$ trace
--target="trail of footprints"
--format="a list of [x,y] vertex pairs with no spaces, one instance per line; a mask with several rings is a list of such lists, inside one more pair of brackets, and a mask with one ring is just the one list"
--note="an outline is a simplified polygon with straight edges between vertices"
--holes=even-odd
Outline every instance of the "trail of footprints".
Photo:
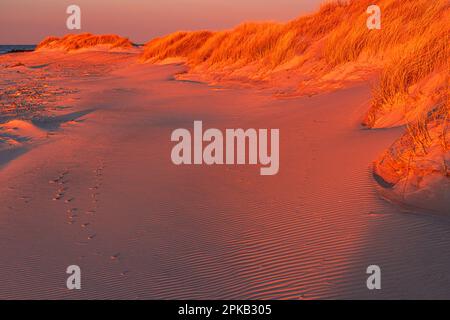
[[[93,170],[94,176],[94,184],[88,188],[90,192],[90,202],[87,209],[83,214],[79,208],[71,205],[75,198],[70,196],[70,189],[68,185],[70,172],[68,169],[64,170],[55,178],[49,181],[49,184],[53,184],[57,186],[57,189],[52,199],[54,201],[63,201],[68,207],[66,211],[67,215],[67,223],[70,225],[77,225],[77,220],[80,219],[80,227],[87,232],[86,239],[89,241],[94,240],[97,236],[92,227],[92,222],[89,221],[89,216],[96,214],[98,208],[100,192],[99,191],[102,185],[103,173],[105,166],[103,161],[99,161],[99,164],[97,168]],[[120,261],[120,253],[115,253],[110,256],[110,260],[115,261]],[[129,271],[123,271],[120,275],[126,275]]]
[[[70,205],[74,202],[75,198],[70,196],[69,187],[68,185],[70,172],[68,169],[63,171],[54,179],[49,181],[50,184],[57,184],[57,189],[52,199],[54,201],[62,201],[68,205],[67,211],[67,223],[71,225],[76,224],[78,218],[87,220],[86,216],[92,215],[97,212],[99,198],[99,189],[102,184],[102,175],[104,167],[104,163],[100,162],[98,167],[93,171],[94,175],[94,186],[89,187],[91,200],[89,207],[85,212],[85,215],[81,214],[80,209]],[[88,231],[87,240],[93,240],[97,235],[90,230],[91,222],[87,221],[82,221],[80,226]]]

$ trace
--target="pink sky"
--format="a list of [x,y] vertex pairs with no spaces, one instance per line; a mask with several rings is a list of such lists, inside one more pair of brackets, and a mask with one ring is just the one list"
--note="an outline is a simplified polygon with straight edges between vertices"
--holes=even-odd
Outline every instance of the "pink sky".
[[323,0],[68,0],[0,0],[0,44],[36,44],[46,36],[51,35],[59,36],[73,32],[66,29],[66,9],[68,5],[75,4],[81,7],[82,21],[82,27],[81,32],[102,33],[114,33],[128,37],[134,42],[143,43],[154,37],[180,30],[211,29],[220,29],[229,28],[243,21],[253,21],[264,20],[287,21],[304,13],[314,11]]

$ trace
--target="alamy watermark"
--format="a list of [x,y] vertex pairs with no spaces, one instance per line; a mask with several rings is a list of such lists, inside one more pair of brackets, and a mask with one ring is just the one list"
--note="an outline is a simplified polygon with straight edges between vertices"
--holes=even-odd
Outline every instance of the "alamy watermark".
[[366,273],[370,275],[367,279],[366,284],[367,288],[370,290],[380,290],[381,288],[381,268],[377,265],[371,265],[367,267],[366,272]]
[[368,29],[370,30],[377,29],[381,29],[381,10],[379,6],[375,5],[372,5],[367,8],[366,12],[370,15],[367,19],[366,24]]
[[66,285],[67,289],[72,290],[77,289],[75,290],[80,290],[81,288],[81,270],[79,266],[77,265],[71,265],[67,267],[66,272],[66,273],[71,275],[67,278]]
[[66,27],[70,30],[80,30],[81,28],[81,8],[77,5],[71,5],[67,7],[66,12],[69,16],[66,21]]
[[[203,132],[203,125],[202,121],[194,121],[193,134],[188,130],[181,128],[173,131],[171,137],[171,142],[178,142],[173,148],[171,154],[172,162],[176,165],[199,165],[203,164],[210,165],[231,165],[236,164],[240,165],[247,164],[254,165],[259,164],[263,166],[260,170],[260,175],[274,175],[278,173],[279,169],[279,129],[246,129],[226,129],[224,135],[220,129],[210,128]],[[270,153],[269,150],[269,138],[270,140]],[[204,143],[208,144],[204,147]]]

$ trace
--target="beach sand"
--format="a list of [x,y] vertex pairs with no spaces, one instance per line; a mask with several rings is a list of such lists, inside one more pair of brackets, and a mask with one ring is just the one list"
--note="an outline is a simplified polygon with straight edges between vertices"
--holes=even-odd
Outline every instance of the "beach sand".
[[[358,82],[341,89],[308,97],[275,98],[268,90],[211,85],[190,81],[175,81],[174,75],[186,69],[183,65],[154,65],[137,63],[137,52],[107,52],[86,51],[77,53],[45,52],[8,54],[0,57],[1,89],[4,103],[26,101],[23,113],[2,113],[0,156],[0,298],[65,299],[96,298],[141,299],[284,299],[345,298],[375,299],[384,298],[450,298],[450,223],[444,217],[407,213],[379,197],[370,164],[403,132],[403,128],[384,130],[365,130],[359,125],[372,95],[368,83]],[[174,166],[171,161],[171,132],[178,128],[192,128],[193,120],[202,120],[205,128],[280,128],[280,172],[274,176],[259,176],[259,166]],[[82,269],[82,290],[69,291],[66,287],[66,267],[75,264]],[[382,290],[369,291],[366,286],[366,267],[378,264],[382,270]],[[14,97],[17,88],[36,88],[35,92],[23,92],[21,97]]]

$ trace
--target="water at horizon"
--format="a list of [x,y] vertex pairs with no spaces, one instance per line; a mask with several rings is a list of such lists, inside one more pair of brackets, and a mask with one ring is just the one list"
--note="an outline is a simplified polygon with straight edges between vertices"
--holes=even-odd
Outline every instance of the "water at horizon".
[[33,51],[36,47],[36,45],[0,45],[0,54],[11,53],[11,52],[22,51]]

